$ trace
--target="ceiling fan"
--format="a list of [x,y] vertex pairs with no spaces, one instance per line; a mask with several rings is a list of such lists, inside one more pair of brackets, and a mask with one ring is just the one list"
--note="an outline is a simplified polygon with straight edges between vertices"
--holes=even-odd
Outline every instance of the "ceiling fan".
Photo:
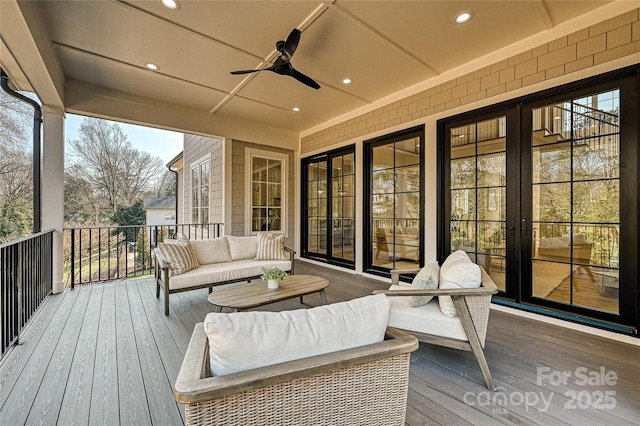
[[321,86],[311,78],[296,70],[292,65],[290,61],[298,46],[300,39],[301,31],[295,28],[294,28],[285,41],[281,40],[276,42],[276,48],[280,53],[280,54],[273,64],[269,67],[263,69],[243,70],[233,71],[230,73],[234,75],[245,74],[267,70],[282,75],[290,76],[310,87],[318,90]]

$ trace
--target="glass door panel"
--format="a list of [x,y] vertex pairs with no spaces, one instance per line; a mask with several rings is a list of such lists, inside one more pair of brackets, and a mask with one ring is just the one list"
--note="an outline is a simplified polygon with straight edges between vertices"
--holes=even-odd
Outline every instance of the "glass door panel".
[[420,252],[421,228],[421,150],[420,146],[421,136],[414,134],[372,144],[370,160],[371,173],[370,190],[371,194],[370,201],[370,234],[368,238],[371,243],[371,266],[386,271],[393,269],[413,269],[419,267],[421,257]]
[[533,236],[532,241],[532,296],[566,304],[615,314],[619,313],[619,288],[620,174],[620,143],[619,90],[615,89],[541,107],[533,110],[532,157]]
[[308,257],[345,266],[353,266],[355,261],[355,192],[354,188],[355,176],[355,157],[352,148],[336,152],[332,152],[303,162],[303,171],[305,178],[303,194],[304,198],[304,220],[306,228],[303,237],[305,243],[302,255]]
[[473,261],[483,266],[501,291],[505,291],[506,253],[506,117],[504,116],[452,128],[449,135],[450,145],[450,251],[464,250]]

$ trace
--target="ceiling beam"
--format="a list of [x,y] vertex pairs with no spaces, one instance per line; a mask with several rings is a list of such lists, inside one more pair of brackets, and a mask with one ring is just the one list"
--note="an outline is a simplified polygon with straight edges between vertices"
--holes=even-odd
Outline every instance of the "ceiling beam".
[[64,74],[52,44],[46,22],[36,2],[27,2],[12,0],[1,0],[0,5],[0,26],[2,30],[2,40],[0,54],[0,62],[11,79],[14,74],[19,89],[35,92],[42,104],[54,109],[64,110]]

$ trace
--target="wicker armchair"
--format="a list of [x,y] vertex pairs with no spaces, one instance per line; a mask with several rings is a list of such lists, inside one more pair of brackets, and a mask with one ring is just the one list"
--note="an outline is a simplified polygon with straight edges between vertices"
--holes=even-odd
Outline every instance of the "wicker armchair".
[[[431,290],[415,290],[408,287],[404,290],[377,290],[372,293],[377,294],[383,293],[389,296],[439,296],[451,296],[458,316],[453,319],[459,321],[467,339],[460,340],[460,336],[454,337],[449,337],[445,335],[428,334],[416,329],[413,325],[396,324],[390,320],[390,325],[402,329],[415,336],[419,341],[473,352],[481,369],[488,390],[496,390],[483,350],[485,343],[490,308],[491,296],[498,292],[497,286],[481,266],[482,284],[480,288],[435,289]],[[415,315],[418,320],[424,323],[427,328],[433,323],[425,312],[427,310],[435,315],[443,315],[438,308],[432,307],[439,302],[435,298],[428,303],[429,307],[409,308]],[[414,270],[391,270],[392,285],[398,286],[400,274],[414,274],[420,271],[418,268]],[[391,311],[393,312],[395,304],[391,303]]]
[[404,425],[407,400],[410,353],[419,347],[416,338],[389,327],[383,342],[217,377],[211,377],[209,365],[209,347],[203,324],[199,323],[195,328],[174,388],[174,396],[177,402],[185,405],[186,425],[363,425],[379,424],[392,425]]

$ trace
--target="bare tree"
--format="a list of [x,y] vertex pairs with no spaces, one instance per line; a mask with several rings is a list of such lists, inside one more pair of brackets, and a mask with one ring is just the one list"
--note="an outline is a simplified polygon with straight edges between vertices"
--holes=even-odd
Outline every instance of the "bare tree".
[[166,171],[155,180],[153,191],[156,197],[175,197],[175,190],[176,174],[168,170],[164,170]]
[[33,109],[28,105],[12,97],[0,89],[0,241],[7,241],[28,234],[31,226],[32,216],[31,206],[32,194],[32,161],[30,151],[31,132],[30,127],[33,122]]
[[163,172],[162,160],[146,152],[139,151],[133,147],[118,124],[96,119],[85,118],[81,124],[79,131],[79,138],[70,141],[71,154],[75,157],[77,166],[84,171],[86,179],[90,182],[94,192],[94,196],[105,201],[111,215],[116,212],[119,205],[130,205],[135,201],[141,198],[152,189],[153,180]]

